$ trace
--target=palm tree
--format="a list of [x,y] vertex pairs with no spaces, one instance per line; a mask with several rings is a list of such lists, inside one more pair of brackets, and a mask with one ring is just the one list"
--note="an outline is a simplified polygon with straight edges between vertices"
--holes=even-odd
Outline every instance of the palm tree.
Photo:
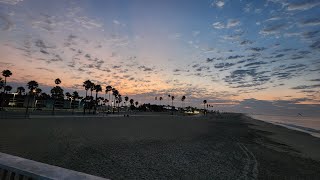
[[30,80],[27,84],[28,89],[30,90],[29,93],[30,94],[31,94],[35,93],[36,87],[37,89],[39,85],[38,82],[37,82],[33,80],[31,82]]
[[133,99],[129,99],[131,100],[129,101],[131,105],[131,111],[133,109],[134,101]]
[[85,88],[86,94],[86,99],[88,95],[87,94],[88,90],[91,88],[92,82],[89,80],[87,80],[83,82],[83,87]]
[[161,96],[159,99],[160,103],[160,107],[161,106],[161,102],[163,99]]
[[127,97],[126,95],[124,99],[125,99],[126,108],[126,112],[128,108],[127,109],[128,105],[127,103],[129,99],[128,95]]
[[97,100],[98,92],[102,92],[102,88],[101,85],[95,85],[94,88],[96,92],[96,102]]
[[[9,78],[12,74],[13,73],[9,70],[4,70],[3,69],[2,74],[5,78],[4,81],[4,87],[6,87],[7,83],[7,81],[6,81],[8,76]],[[3,90],[6,91],[5,89]]]
[[63,101],[64,97],[63,90],[60,86],[57,85],[61,84],[61,80],[58,78],[54,81],[56,85],[56,86],[52,88],[50,92],[51,92],[53,100],[53,104],[52,115],[54,115],[56,100],[58,99],[62,99]]
[[106,87],[105,93],[107,93],[105,94],[109,93],[108,108],[110,107],[110,101],[111,101],[110,97],[110,93],[112,90],[112,86],[109,85],[107,86]]
[[18,87],[17,88],[17,93],[20,95],[25,92],[25,88],[21,86],[20,86]]
[[10,92],[12,90],[12,86],[7,85],[7,86],[4,87],[4,91],[6,92]]
[[55,80],[55,84],[57,85],[61,84],[61,80],[58,78],[56,79]]
[[[33,80],[31,82],[30,80],[27,84],[28,90],[29,88],[29,93],[27,94],[32,95],[36,92],[36,88],[37,89],[39,85],[38,82],[37,82]],[[28,98],[26,109],[25,117],[27,118],[29,115],[28,111],[29,107],[30,96],[26,97]]]
[[204,114],[206,114],[205,110],[206,111],[205,105],[207,104],[207,100],[203,100],[204,108]]
[[1,76],[0,78],[0,89],[4,88],[4,80],[2,80]]
[[[112,108],[116,107],[116,98],[118,97],[119,93],[119,91],[114,88],[112,90],[114,98],[114,107]],[[114,111],[113,110],[113,112],[114,112]]]
[[94,108],[94,113],[96,113],[96,108],[98,104],[98,92],[102,92],[102,88],[101,85],[94,85],[94,89],[96,93],[96,95],[95,102],[96,100]]
[[169,107],[169,103],[171,95],[169,93],[168,98],[168,105]]
[[[74,91],[71,96],[72,100],[76,100],[81,98],[80,97],[77,91]],[[71,102],[72,112],[73,115],[74,113],[74,107]]]
[[63,100],[64,98],[63,90],[60,86],[56,86],[52,88],[50,92],[51,92],[53,100],[54,100],[53,104],[52,115],[54,115],[55,109],[55,104],[57,99]]
[[91,83],[90,88],[91,96],[90,94],[91,98],[93,98],[92,93],[95,89],[95,84],[93,83]]
[[183,107],[183,102],[185,101],[186,97],[187,96],[182,96],[181,100],[182,102],[182,109]]
[[173,96],[171,96],[172,102],[172,108],[173,106],[173,100],[176,98]]

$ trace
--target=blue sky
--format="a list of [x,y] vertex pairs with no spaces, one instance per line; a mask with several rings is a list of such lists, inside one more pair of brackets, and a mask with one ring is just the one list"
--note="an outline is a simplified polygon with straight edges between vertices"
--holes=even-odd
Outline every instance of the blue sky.
[[37,80],[45,91],[53,86],[54,79],[58,77],[62,79],[63,85],[68,91],[78,90],[83,93],[82,82],[89,79],[104,86],[109,85],[117,87],[123,95],[129,95],[143,102],[152,102],[155,96],[175,95],[178,99],[185,94],[190,105],[198,105],[205,99],[221,108],[232,108],[244,104],[242,108],[248,108],[246,101],[271,103],[280,101],[289,104],[308,104],[303,108],[309,108],[310,104],[319,104],[320,74],[320,2],[315,0],[266,0],[256,1],[234,0],[172,1],[166,0],[114,1],[94,0],[66,1],[58,0],[52,1],[30,0],[0,0],[0,68],[11,69],[14,75],[9,79],[14,85],[24,84],[31,80]]

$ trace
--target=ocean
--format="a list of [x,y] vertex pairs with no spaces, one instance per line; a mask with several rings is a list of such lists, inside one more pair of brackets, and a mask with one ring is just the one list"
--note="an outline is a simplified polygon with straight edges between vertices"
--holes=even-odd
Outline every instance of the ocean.
[[320,138],[320,117],[314,117],[299,115],[295,116],[279,115],[271,115],[253,114],[249,114],[247,115],[255,119],[260,120],[285,127],[291,129],[307,133],[313,136]]

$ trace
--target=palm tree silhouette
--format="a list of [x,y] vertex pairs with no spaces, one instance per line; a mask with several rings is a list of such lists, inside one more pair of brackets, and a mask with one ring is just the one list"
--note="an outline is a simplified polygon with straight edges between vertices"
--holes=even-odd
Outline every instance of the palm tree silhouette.
[[206,110],[205,105],[207,104],[207,100],[203,100],[204,108],[204,114],[206,114]]
[[181,104],[182,108],[184,108],[183,104],[184,100],[185,102],[186,96],[182,96],[181,100],[182,102],[182,106]]
[[126,108],[126,112],[128,109],[128,104],[127,103],[129,99],[128,95],[127,97],[126,95],[124,99],[125,99]]
[[[13,73],[9,70],[4,70],[3,69],[2,74],[5,78],[4,81],[4,86],[5,88],[7,84],[7,78],[11,76],[12,74]],[[6,91],[4,87],[4,92]]]
[[25,92],[25,88],[21,86],[17,87],[17,92],[19,95],[23,95],[21,94]]
[[52,113],[53,116],[55,114],[55,110],[56,100],[59,99],[64,99],[63,89],[59,86],[57,85],[61,84],[61,80],[58,78],[54,81],[56,85],[56,86],[52,88],[50,92],[51,92],[53,100]]
[[4,80],[2,80],[1,76],[0,79],[0,91],[3,87],[4,89]]
[[85,89],[86,93],[86,97],[85,97],[86,99],[88,95],[87,94],[88,91],[91,87],[92,82],[89,80],[87,80],[83,82],[83,86]]
[[96,85],[95,84],[94,89],[96,92],[96,102],[97,100],[98,92],[102,92],[102,88],[101,85]]
[[7,86],[4,87],[4,89],[6,93],[11,91],[12,90],[12,86],[7,85]]
[[35,92],[39,85],[38,82],[37,82],[33,80],[31,82],[30,80],[27,84],[27,88],[28,86],[29,92],[27,98],[28,98],[27,100],[26,111],[25,116],[26,118],[30,116],[29,115],[28,111],[29,109],[30,95],[34,95]]
[[98,104],[98,92],[102,92],[102,88],[101,85],[94,85],[94,89],[96,93],[95,102],[96,100],[94,108],[94,113],[96,113],[96,108]]
[[[71,96],[72,97],[72,101],[73,99],[74,101],[81,98],[79,95],[80,94],[76,91],[74,91]],[[74,113],[74,104],[73,106],[71,102],[72,112],[73,115]]]
[[30,80],[27,84],[28,89],[30,90],[29,93],[30,94],[34,93],[35,89],[38,88],[39,85],[38,82],[37,82],[33,80],[31,82]]
[[55,84],[58,85],[62,82],[61,81],[58,77],[56,80],[55,78]]
[[171,95],[169,93],[168,98],[168,105],[169,107],[169,103]]
[[160,107],[161,106],[161,102],[163,99],[161,96],[159,99],[160,103]]
[[106,87],[105,93],[107,93],[105,94],[109,93],[108,108],[109,110],[110,107],[110,101],[111,101],[110,97],[110,93],[112,90],[112,86],[109,85],[107,86]]
[[93,83],[89,80],[87,80],[83,82],[83,86],[85,89],[86,93],[85,100],[84,98],[85,103],[83,107],[83,114],[85,114],[85,111],[88,105],[87,101],[88,99],[88,94],[87,94],[89,89],[91,88],[92,84]]
[[176,98],[173,96],[171,96],[172,102],[172,108],[173,106],[173,100]]
[[132,110],[134,102],[134,99],[130,99],[131,108],[130,106],[131,110]]

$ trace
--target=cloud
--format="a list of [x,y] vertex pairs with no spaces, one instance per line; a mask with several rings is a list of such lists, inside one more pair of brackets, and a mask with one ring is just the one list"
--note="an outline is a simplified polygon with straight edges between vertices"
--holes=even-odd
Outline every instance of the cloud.
[[252,47],[254,48],[250,48],[250,50],[257,52],[263,51],[267,48],[261,47]]
[[234,27],[240,25],[240,21],[239,20],[232,19],[228,20],[228,22],[226,28],[229,28]]
[[20,2],[24,1],[22,0],[0,0],[0,4],[1,3],[12,5],[15,5]]
[[226,24],[225,24],[221,22],[216,22],[212,24],[213,28],[218,29],[225,29],[225,28],[227,29],[238,26],[240,25],[240,21],[235,19],[229,19]]
[[287,10],[290,11],[298,11],[296,10],[301,11],[308,10],[319,5],[320,5],[320,2],[318,1],[303,1],[305,2],[293,3],[292,3],[287,6]]
[[227,68],[232,66],[236,64],[233,63],[218,63],[217,65],[216,63],[214,67],[218,69],[223,68]]
[[249,40],[244,40],[240,42],[240,45],[243,45],[252,44],[253,42]]
[[236,59],[244,57],[245,56],[240,55],[236,55],[234,56],[230,56],[226,59]]
[[8,31],[12,29],[13,25],[13,24],[7,16],[1,15],[0,16],[0,29],[4,31]]
[[259,61],[260,62],[255,62],[244,65],[244,67],[255,66],[259,66],[265,64],[269,64],[267,62]]
[[309,46],[312,48],[318,50],[320,50],[320,39],[318,40]]
[[316,26],[320,25],[320,18],[310,18],[312,19],[308,19],[301,22],[300,24],[304,26]]
[[200,33],[200,31],[193,31],[192,34],[194,37],[198,36]]
[[152,71],[155,69],[148,67],[147,67],[143,65],[144,66],[139,66],[138,69],[145,71]]
[[299,90],[302,89],[308,89],[319,88],[320,86],[320,84],[315,84],[317,85],[302,85],[290,88],[293,89]]
[[266,27],[259,32],[259,34],[266,35],[270,35],[280,33],[278,32],[286,26],[284,23],[280,23],[282,24],[276,24],[266,25]]
[[98,22],[95,20],[88,18],[90,17],[82,16],[75,16],[74,19],[74,21],[81,25],[83,27],[89,29],[97,28],[101,28],[103,25],[99,22]]
[[210,4],[212,5],[211,6],[220,8],[224,8],[223,7],[225,4],[226,3],[222,0],[216,0]]
[[224,29],[225,27],[226,26],[222,23],[220,22],[216,22],[212,24],[213,28],[218,29]]

